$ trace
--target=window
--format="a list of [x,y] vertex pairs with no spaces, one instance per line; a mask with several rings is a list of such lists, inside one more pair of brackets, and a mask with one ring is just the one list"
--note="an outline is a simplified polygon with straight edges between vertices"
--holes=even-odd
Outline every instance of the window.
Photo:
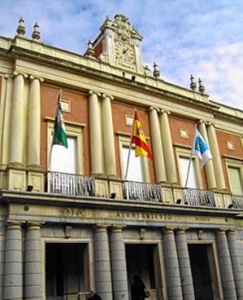
[[68,123],[65,123],[65,128],[67,133],[68,139],[68,149],[62,146],[56,145],[53,146],[51,158],[50,156],[52,140],[53,135],[54,121],[48,119],[47,122],[48,151],[47,155],[48,159],[47,164],[47,169],[50,171],[69,173],[76,174],[83,174],[83,132],[82,132],[84,125],[82,124],[69,125]]
[[[186,182],[187,180],[187,187],[190,188],[198,188],[196,174],[195,159],[191,160],[191,164],[190,162],[190,158],[183,157],[179,157],[180,167],[181,182],[183,187],[185,187],[186,186]],[[189,173],[188,175],[189,162],[190,164],[190,166]],[[188,176],[188,180],[187,178]]]
[[[135,148],[132,147],[131,150],[130,156],[128,173],[127,180],[129,181],[144,182],[149,183],[150,181],[149,171],[148,158],[144,157],[135,157]],[[119,138],[119,143],[121,171],[121,176],[124,180],[126,171],[127,166],[127,162],[129,150],[130,142],[130,136],[126,135],[121,135],[120,133]]]
[[[187,182],[187,188],[196,189],[202,189],[203,186],[202,181],[200,165],[199,161],[193,157],[191,159],[191,151],[188,149],[177,147],[176,149],[177,157],[177,161],[179,172],[180,183],[182,187],[186,187],[186,180]],[[189,169],[189,175],[188,172],[188,167]],[[190,169],[189,166],[189,162],[190,164]],[[187,179],[188,176],[188,181]]]
[[243,195],[243,189],[242,180],[241,169],[242,168],[238,167],[229,166],[228,169],[229,177],[231,192],[235,195]]
[[[129,181],[132,181],[143,182],[144,180],[143,172],[142,161],[141,157],[135,157],[135,149],[131,149],[131,151],[129,161],[127,177],[126,179]],[[123,175],[125,178],[125,172],[126,174],[128,160],[129,152],[129,148],[126,147],[122,147],[122,151],[123,169]]]
[[77,158],[77,142],[76,138],[68,138],[68,148],[66,148],[60,145],[53,145],[52,150],[50,162],[50,170],[53,171],[57,172],[70,173],[74,174],[77,173],[76,156]]

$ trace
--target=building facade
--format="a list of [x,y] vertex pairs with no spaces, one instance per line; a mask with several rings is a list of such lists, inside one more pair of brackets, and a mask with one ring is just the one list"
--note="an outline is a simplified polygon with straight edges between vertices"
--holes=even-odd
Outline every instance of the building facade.
[[[210,100],[200,80],[198,88],[192,76],[190,88],[181,87],[164,81],[155,63],[152,70],[143,65],[141,47],[143,38],[124,15],[117,14],[112,21],[107,17],[95,42],[89,42],[84,55],[69,52],[42,43],[39,28],[36,23],[31,38],[26,37],[24,20],[20,19],[16,36],[12,38],[0,37],[0,189],[0,299],[62,300],[85,299],[87,290],[93,289],[105,300],[131,299],[131,286],[134,275],[139,274],[150,293],[149,299],[170,300],[241,300],[243,296],[243,111],[220,104]],[[134,108],[138,114],[149,146],[154,158],[135,157],[133,147],[129,150],[133,122]],[[51,145],[57,102],[59,91],[68,139],[68,148]],[[213,157],[202,169],[198,157],[190,157],[195,133],[195,125],[209,146]],[[130,157],[128,176],[124,181],[129,153]]]

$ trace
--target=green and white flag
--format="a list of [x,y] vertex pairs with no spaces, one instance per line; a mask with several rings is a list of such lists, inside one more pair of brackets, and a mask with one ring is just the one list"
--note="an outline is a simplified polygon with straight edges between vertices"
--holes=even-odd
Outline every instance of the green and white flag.
[[58,99],[56,115],[55,120],[54,128],[53,141],[52,145],[61,145],[67,148],[68,148],[67,136],[66,134],[64,121],[62,109],[60,99],[60,94],[58,98]]

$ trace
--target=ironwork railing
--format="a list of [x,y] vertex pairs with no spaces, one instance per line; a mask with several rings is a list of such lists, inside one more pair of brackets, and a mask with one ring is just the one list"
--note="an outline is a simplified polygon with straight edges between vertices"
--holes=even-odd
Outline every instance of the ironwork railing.
[[184,201],[184,203],[189,205],[196,206],[207,206],[214,207],[216,206],[214,196],[214,192],[210,191],[206,191],[198,189],[185,188],[187,189],[183,189]]
[[48,176],[47,180],[48,184],[48,192],[50,193],[54,193],[66,195],[71,195],[90,196],[94,196],[95,194],[95,188],[94,179],[93,177],[83,176],[73,174],[54,172],[48,172]]
[[123,183],[123,198],[129,200],[147,201],[158,202],[162,202],[162,196],[161,189],[160,185],[137,182],[131,181],[127,181]]
[[234,195],[233,194],[232,199],[233,208],[236,208],[243,209],[243,196],[241,195]]

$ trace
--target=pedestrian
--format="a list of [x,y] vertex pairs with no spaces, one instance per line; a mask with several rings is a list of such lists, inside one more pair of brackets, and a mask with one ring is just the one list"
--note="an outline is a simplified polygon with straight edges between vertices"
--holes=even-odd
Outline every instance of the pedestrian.
[[149,297],[150,295],[148,291],[146,289],[145,285],[141,279],[139,275],[134,275],[133,280],[133,282],[131,286],[131,296],[132,300],[144,300],[144,299]]
[[89,292],[88,299],[91,300],[102,300],[102,298],[96,293],[92,290]]

